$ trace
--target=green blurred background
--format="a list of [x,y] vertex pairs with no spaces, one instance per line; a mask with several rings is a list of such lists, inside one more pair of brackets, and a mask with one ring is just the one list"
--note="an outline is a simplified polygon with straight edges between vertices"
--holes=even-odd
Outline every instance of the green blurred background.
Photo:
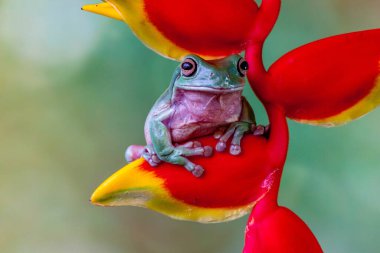
[[[144,143],[143,126],[146,115],[155,100],[167,86],[176,63],[162,58],[144,47],[123,23],[80,11],[81,5],[95,2],[74,0],[59,1],[37,0],[0,0],[0,253],[46,252],[111,253],[220,253],[241,252],[246,218],[225,224],[207,225],[175,221],[147,210],[132,207],[120,208],[103,208],[91,206],[88,200],[95,187],[124,164],[123,152],[129,144]],[[379,252],[380,244],[380,137],[379,132],[380,114],[379,110],[346,126],[333,129],[318,128],[290,122],[291,142],[280,195],[280,203],[292,209],[310,225],[326,252]],[[322,0],[316,1],[286,0],[278,23],[266,46],[265,61],[269,64],[292,48],[325,36],[362,29],[380,27],[380,0]],[[253,104],[261,124],[266,122],[265,112],[248,88],[245,93]]]

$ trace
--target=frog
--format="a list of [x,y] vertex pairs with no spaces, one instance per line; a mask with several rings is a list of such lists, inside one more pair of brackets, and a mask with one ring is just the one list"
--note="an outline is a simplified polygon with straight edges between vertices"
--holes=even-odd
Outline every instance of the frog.
[[254,112],[248,101],[242,94],[245,84],[245,77],[249,67],[247,62],[241,55],[235,54],[221,59],[207,61],[196,55],[187,55],[175,70],[168,88],[154,104],[146,119],[144,133],[147,146],[132,145],[127,148],[125,156],[128,163],[142,157],[153,167],[158,166],[161,162],[165,162],[182,166],[196,177],[201,177],[205,171],[203,167],[190,161],[188,157],[197,156],[209,157],[213,155],[213,146],[203,146],[196,139],[204,136],[213,135],[218,141],[214,149],[218,152],[224,152],[227,148],[227,143],[230,139],[229,154],[237,156],[242,152],[241,141],[246,133],[263,134],[263,126],[257,126]]

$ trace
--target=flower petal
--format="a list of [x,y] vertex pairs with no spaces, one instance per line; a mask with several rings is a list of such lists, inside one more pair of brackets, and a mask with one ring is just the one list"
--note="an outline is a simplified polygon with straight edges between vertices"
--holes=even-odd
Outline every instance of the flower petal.
[[254,22],[258,9],[256,2],[252,0],[197,0],[187,1],[185,5],[182,1],[174,0],[106,0],[107,4],[113,7],[119,15],[114,14],[109,11],[100,11],[99,8],[92,8],[89,11],[118,19],[122,18],[131,28],[140,40],[150,48],[160,54],[166,57],[178,60],[191,53],[196,54],[206,59],[214,59],[241,52],[244,48],[248,34]]
[[82,10],[105,16],[111,18],[116,19],[122,21],[123,19],[122,17],[117,10],[108,3],[98,3],[100,4],[86,5],[84,7],[83,5]]
[[265,87],[265,91],[259,87],[253,86],[258,95],[282,105],[287,116],[297,121],[314,125],[333,126],[343,124],[360,117],[376,108],[380,103],[380,29],[370,30],[340,35],[316,41],[301,47],[290,52],[273,64],[269,71],[269,80],[270,84]]

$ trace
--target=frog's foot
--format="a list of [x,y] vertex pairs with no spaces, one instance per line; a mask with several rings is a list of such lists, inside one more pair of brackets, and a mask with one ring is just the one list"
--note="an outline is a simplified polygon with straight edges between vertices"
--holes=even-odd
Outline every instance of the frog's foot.
[[[219,139],[219,141],[216,146],[216,150],[219,152],[224,152],[227,148],[227,141],[232,137],[231,143],[229,151],[231,155],[239,155],[241,152],[241,139],[243,138],[244,134],[250,131],[251,129],[251,125],[253,124],[246,122],[234,122],[227,130],[227,131],[218,138],[217,134],[214,135],[215,138]],[[219,135],[218,131],[217,132]]]
[[126,149],[125,156],[126,161],[129,163],[140,158],[143,154],[144,150],[145,147],[143,146],[135,145],[131,145]]
[[147,146],[148,147],[144,147],[142,154],[142,157],[153,167],[154,167],[158,166],[161,162],[161,161],[155,152],[152,150]]
[[204,170],[202,166],[198,165],[195,164],[191,162],[185,158],[185,160],[187,160],[186,164],[183,166],[196,177],[199,178],[204,174]]
[[192,171],[191,171],[194,176],[198,178],[202,176],[204,172],[203,166],[202,168],[200,165],[196,165]]

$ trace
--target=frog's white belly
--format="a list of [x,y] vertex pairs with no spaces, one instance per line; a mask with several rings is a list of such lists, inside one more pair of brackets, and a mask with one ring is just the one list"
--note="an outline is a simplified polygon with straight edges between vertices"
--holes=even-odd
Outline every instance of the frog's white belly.
[[219,127],[238,121],[242,110],[241,95],[241,91],[230,92],[226,93],[218,93],[182,90],[177,90],[173,101],[172,108],[174,108],[174,112],[170,119],[166,123],[170,131],[173,142],[183,142],[188,140],[194,138],[211,134]]

